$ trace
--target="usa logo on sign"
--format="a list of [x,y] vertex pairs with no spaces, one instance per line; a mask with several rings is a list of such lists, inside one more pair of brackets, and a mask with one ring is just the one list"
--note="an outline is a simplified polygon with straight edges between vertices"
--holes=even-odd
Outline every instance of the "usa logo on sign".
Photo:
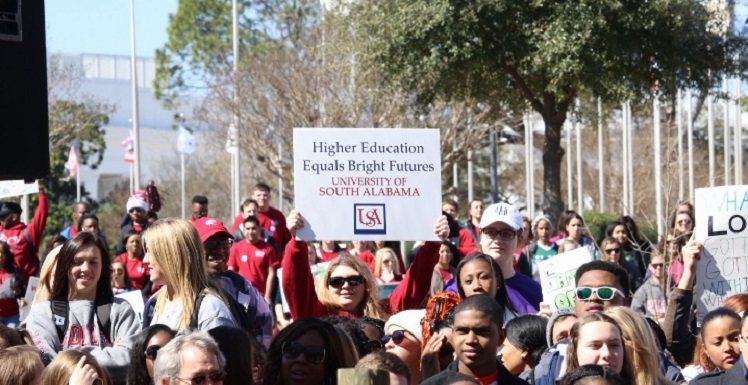
[[385,204],[354,204],[354,234],[386,234],[386,219]]

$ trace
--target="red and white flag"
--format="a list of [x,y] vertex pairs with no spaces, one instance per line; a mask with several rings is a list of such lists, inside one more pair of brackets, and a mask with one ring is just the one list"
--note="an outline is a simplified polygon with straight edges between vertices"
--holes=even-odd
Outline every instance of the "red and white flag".
[[68,171],[68,178],[74,177],[79,171],[79,160],[76,149],[76,145],[75,143],[71,146],[67,162],[65,163],[65,167]]
[[121,146],[125,147],[125,152],[123,160],[127,163],[134,163],[135,159],[135,153],[134,155],[135,147],[134,138],[131,130],[127,138],[121,142]]

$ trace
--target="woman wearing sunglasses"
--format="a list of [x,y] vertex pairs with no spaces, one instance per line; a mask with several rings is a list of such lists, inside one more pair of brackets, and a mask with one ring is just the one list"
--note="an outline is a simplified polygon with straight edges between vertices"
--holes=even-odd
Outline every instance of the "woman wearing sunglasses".
[[111,264],[111,276],[112,274],[111,282],[113,294],[116,295],[129,292],[135,290],[129,276],[124,263],[120,261],[116,261]]
[[[208,274],[203,245],[197,229],[189,221],[173,218],[166,218],[153,223],[143,236],[143,244],[146,251],[144,261],[149,271],[150,279],[154,284],[164,286],[153,295],[145,305],[145,309],[154,309],[144,314],[144,326],[155,324],[164,324],[175,330],[182,330],[190,328],[206,331],[222,325],[238,326],[222,292],[221,283],[210,278]],[[196,301],[201,294],[206,294],[197,310]],[[198,311],[194,321],[193,314]]]
[[164,325],[158,324],[149,327],[144,330],[135,338],[132,349],[130,351],[130,364],[127,376],[127,385],[151,385],[153,380],[153,363],[157,356],[159,350],[174,338],[176,332]]
[[629,285],[632,291],[636,291],[641,285],[643,276],[639,270],[627,261],[623,245],[614,237],[609,236],[604,238],[600,245],[600,260],[610,262],[618,265],[624,268],[627,272],[629,276]]
[[315,318],[301,318],[292,323],[281,331],[273,340],[268,350],[267,359],[264,370],[264,385],[337,385],[337,370],[343,368],[353,368],[356,363],[356,357],[345,355],[344,341],[340,333],[330,324]]
[[421,325],[421,321],[426,314],[426,310],[406,310],[393,315],[387,322],[385,326],[385,335],[382,340],[385,344],[386,351],[393,353],[404,361],[410,370],[411,384],[419,384],[421,381],[421,373],[420,366],[422,349],[421,348],[423,336]]
[[113,296],[110,275],[110,257],[104,241],[93,233],[81,232],[64,244],[58,255],[57,262],[50,292],[50,301],[41,302],[32,307],[27,320],[27,330],[42,353],[42,359],[47,365],[58,353],[71,348],[85,348],[112,376],[115,381],[124,381],[129,360],[130,337],[141,331],[138,318],[127,301]]
[[[359,319],[363,315],[386,320],[389,315],[407,309],[417,308],[423,301],[427,295],[431,285],[431,274],[439,257],[439,242],[428,242],[420,248],[414,261],[398,286],[386,301],[380,304],[376,280],[367,266],[359,259],[348,254],[343,254],[331,262],[324,276],[317,296],[311,271],[308,262],[308,251],[306,242],[295,240],[293,236],[291,241],[287,244],[282,262],[282,284],[284,293],[296,293],[286,297],[293,319],[305,317],[320,317],[331,314],[344,315]],[[293,210],[287,219],[288,226],[292,234],[298,229],[303,227],[303,220],[299,211]],[[449,231],[446,216],[440,216],[433,230],[442,240],[446,239]]]

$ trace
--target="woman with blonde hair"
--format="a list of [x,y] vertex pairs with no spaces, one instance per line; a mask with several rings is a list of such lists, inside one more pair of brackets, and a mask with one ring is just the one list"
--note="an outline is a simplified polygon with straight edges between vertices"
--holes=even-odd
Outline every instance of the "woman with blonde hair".
[[44,370],[44,367],[40,359],[39,351],[35,347],[23,345],[6,348],[0,350],[0,384],[27,385],[38,384]]
[[636,368],[635,376],[637,385],[673,385],[674,383],[668,380],[660,370],[659,354],[659,350],[652,330],[642,316],[630,308],[618,306],[608,309],[603,313],[614,319],[620,327],[623,333],[624,345],[626,350],[626,354],[629,358],[634,368]]
[[44,372],[40,385],[108,385],[112,383],[109,377],[108,372],[102,368],[93,356],[86,352],[74,349],[70,349],[60,353],[50,364]]
[[39,285],[32,302],[34,305],[50,299],[50,292],[54,276],[57,257],[63,245],[59,245],[50,251],[45,258],[40,270],[40,278]]
[[[152,283],[164,286],[148,300],[145,306],[144,319],[144,328],[152,324],[163,324],[175,330],[194,329],[205,331],[222,325],[238,326],[222,293],[221,284],[211,279],[208,275],[203,245],[197,229],[188,221],[174,218],[165,218],[155,222],[143,233],[144,260]],[[202,296],[200,307],[196,310],[197,300]]]
[[649,385],[637,383],[631,359],[628,355],[624,343],[624,335],[621,328],[613,318],[601,312],[593,312],[582,316],[571,328],[567,353],[567,374],[580,366],[592,364],[608,367],[623,377],[628,385]]
[[[426,297],[431,285],[431,274],[439,256],[438,250],[440,243],[431,241],[419,249],[418,256],[414,261],[398,286],[386,301],[380,304],[376,279],[367,266],[359,258],[344,254],[331,262],[319,288],[319,296],[315,290],[314,282],[308,262],[308,251],[306,242],[298,241],[293,237],[286,247],[282,265],[282,285],[284,293],[297,293],[286,297],[293,319],[305,317],[322,317],[328,315],[343,315],[355,318],[366,316],[386,320],[390,314],[409,309],[417,308]],[[303,220],[298,211],[293,210],[287,220],[288,227],[292,234],[303,226]],[[442,215],[436,223],[434,231],[442,239],[446,239],[448,232],[446,217]]]
[[377,249],[375,256],[376,263],[375,264],[374,276],[375,276],[378,284],[384,284],[398,282],[402,280],[402,274],[400,270],[396,255],[393,249],[387,247]]

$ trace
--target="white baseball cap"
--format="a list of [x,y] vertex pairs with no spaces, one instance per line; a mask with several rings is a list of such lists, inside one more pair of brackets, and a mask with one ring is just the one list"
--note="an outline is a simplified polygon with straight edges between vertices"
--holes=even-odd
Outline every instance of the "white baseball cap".
[[505,203],[496,203],[487,207],[484,211],[480,221],[480,228],[482,229],[487,227],[496,222],[501,222],[507,224],[515,230],[520,230],[523,224],[523,220],[518,210],[515,206]]

